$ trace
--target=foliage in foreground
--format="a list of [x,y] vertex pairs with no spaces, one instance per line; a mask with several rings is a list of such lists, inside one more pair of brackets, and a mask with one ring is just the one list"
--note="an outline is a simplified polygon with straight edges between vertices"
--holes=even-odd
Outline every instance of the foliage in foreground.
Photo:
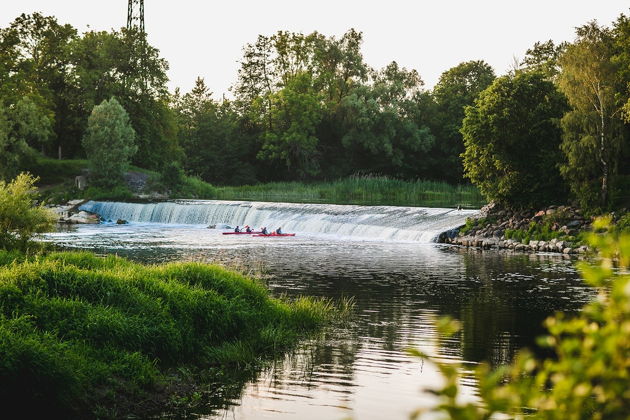
[[38,180],[29,174],[22,173],[9,183],[0,180],[0,248],[5,250],[18,249],[25,251],[29,247],[31,237],[37,233],[45,232],[51,229],[55,220],[50,211],[41,206],[36,206],[37,190],[33,184]]
[[333,313],[330,302],[303,298],[290,303],[271,298],[263,286],[243,276],[220,267],[193,263],[144,266],[116,257],[100,258],[88,253],[57,253],[20,262],[24,257],[0,252],[0,315],[0,404],[7,410],[17,409],[27,417],[39,415],[91,416],[98,411],[100,416],[114,416],[134,410],[142,412],[143,406],[137,402],[158,399],[163,386],[168,384],[167,370],[186,366],[206,367],[237,364],[241,367],[286,348],[300,336],[322,325]]
[[[444,387],[435,391],[440,398],[440,404],[433,410],[454,419],[488,419],[501,413],[513,418],[568,419],[626,419],[630,410],[630,270],[630,233],[611,228],[611,233],[604,235],[592,233],[589,239],[590,245],[599,250],[601,259],[598,265],[581,263],[579,267],[585,281],[599,290],[598,299],[586,305],[576,317],[560,313],[545,321],[550,335],[540,338],[540,344],[553,350],[555,357],[538,360],[530,351],[522,351],[511,365],[492,371],[484,364],[474,371],[479,384],[480,403],[463,403],[459,400],[460,388],[459,378],[461,365],[435,362],[446,379]],[[454,321],[442,319],[439,326],[441,333],[447,336],[454,334],[460,326]],[[595,231],[609,229],[610,220],[600,219],[594,225]],[[412,351],[417,356],[433,360],[419,351]],[[424,413],[418,411],[414,417]]]

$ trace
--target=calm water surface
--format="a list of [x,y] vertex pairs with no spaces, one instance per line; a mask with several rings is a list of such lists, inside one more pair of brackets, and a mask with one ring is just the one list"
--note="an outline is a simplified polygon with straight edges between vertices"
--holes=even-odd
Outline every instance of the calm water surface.
[[[216,398],[204,410],[203,418],[236,419],[406,419],[414,409],[432,404],[433,398],[422,389],[439,385],[440,378],[433,366],[408,356],[405,351],[413,346],[447,361],[464,361],[468,369],[484,359],[496,365],[508,362],[519,347],[533,346],[535,337],[542,334],[541,322],[556,310],[576,310],[593,295],[582,283],[573,268],[574,260],[553,255],[533,255],[470,251],[442,245],[383,241],[366,241],[326,235],[300,235],[294,238],[259,238],[229,235],[197,225],[146,224],[83,226],[48,235],[45,239],[69,248],[89,249],[101,253],[114,253],[147,262],[186,260],[219,262],[264,271],[266,281],[273,294],[324,296],[335,298],[354,296],[356,303],[356,316],[350,325],[328,329],[318,336],[302,342],[295,351],[258,374],[255,378]],[[434,321],[444,313],[463,321],[463,331],[447,341],[436,334]],[[469,379],[463,379],[468,398],[475,398],[475,383]]]

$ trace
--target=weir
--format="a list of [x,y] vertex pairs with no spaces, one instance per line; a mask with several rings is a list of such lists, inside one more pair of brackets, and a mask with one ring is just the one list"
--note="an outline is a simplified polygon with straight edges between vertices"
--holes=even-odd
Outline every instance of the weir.
[[102,218],[111,220],[122,219],[132,222],[170,224],[201,224],[205,225],[222,224],[243,226],[248,225],[254,228],[265,226],[269,229],[280,227],[287,232],[315,234],[324,234],[356,238],[427,242],[434,242],[441,233],[463,225],[466,218],[476,214],[478,210],[462,210],[439,208],[339,205],[228,201],[211,201],[180,200],[176,201],[142,204],[136,203],[88,201],[79,209],[99,214]]

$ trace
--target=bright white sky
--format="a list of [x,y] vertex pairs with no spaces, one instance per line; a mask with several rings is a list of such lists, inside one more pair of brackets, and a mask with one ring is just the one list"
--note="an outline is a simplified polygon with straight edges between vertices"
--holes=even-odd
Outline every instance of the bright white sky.
[[[498,75],[510,68],[514,57],[522,58],[526,50],[536,42],[551,39],[557,42],[573,40],[575,27],[595,18],[600,24],[609,25],[622,13],[630,15],[630,5],[627,0],[409,0],[322,0],[305,2],[298,0],[260,0],[220,1],[186,0],[145,0],[145,19],[150,41],[170,63],[170,88],[181,87],[185,92],[191,88],[197,75],[202,77],[218,99],[236,80],[238,65],[244,44],[255,41],[258,34],[271,34],[281,29],[309,33],[315,30],[326,35],[340,36],[351,27],[364,33],[363,53],[367,64],[379,69],[394,60],[404,67],[417,69],[428,87],[433,87],[442,72],[464,61],[483,59],[493,66]],[[0,6],[0,27],[6,27],[18,14],[37,11],[56,16],[61,23],[70,23],[82,32],[88,29],[105,30],[126,26],[127,0],[2,0]]]

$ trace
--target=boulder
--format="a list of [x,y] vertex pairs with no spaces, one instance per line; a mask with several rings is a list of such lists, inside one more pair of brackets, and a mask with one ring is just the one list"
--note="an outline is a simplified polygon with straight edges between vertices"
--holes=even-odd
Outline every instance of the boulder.
[[129,222],[123,219],[117,219],[116,224],[120,225],[124,224],[128,224]]
[[99,219],[98,215],[84,211],[81,211],[65,219],[65,223],[82,224],[99,224]]

